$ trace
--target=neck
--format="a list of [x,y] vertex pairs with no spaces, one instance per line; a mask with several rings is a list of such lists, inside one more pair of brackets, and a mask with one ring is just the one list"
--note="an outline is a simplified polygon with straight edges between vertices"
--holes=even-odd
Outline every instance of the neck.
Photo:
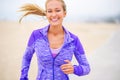
[[49,34],[50,33],[54,35],[63,34],[64,32],[62,25],[60,26],[50,26],[49,30]]

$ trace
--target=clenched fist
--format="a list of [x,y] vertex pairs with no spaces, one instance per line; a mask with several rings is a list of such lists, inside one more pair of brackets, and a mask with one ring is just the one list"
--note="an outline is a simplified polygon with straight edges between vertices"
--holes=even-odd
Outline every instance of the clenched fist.
[[74,68],[72,64],[69,60],[63,60],[67,63],[60,66],[60,67],[62,71],[66,74],[72,74],[74,72]]

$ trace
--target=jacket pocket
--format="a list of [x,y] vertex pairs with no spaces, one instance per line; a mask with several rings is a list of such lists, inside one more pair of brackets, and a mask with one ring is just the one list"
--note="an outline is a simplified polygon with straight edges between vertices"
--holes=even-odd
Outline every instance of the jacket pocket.
[[43,68],[42,71],[41,71],[39,80],[46,80],[46,75],[47,75],[45,70]]
[[38,74],[37,79],[35,80],[42,80],[42,78],[43,68]]

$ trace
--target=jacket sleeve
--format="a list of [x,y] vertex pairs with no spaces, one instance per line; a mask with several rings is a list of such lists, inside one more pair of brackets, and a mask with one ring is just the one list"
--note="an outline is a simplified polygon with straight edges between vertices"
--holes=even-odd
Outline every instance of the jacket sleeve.
[[29,39],[28,44],[23,56],[22,60],[22,64],[21,73],[20,80],[28,80],[28,72],[30,64],[34,51],[34,33],[32,33]]
[[77,38],[76,37],[75,44],[75,49],[74,54],[76,58],[78,63],[80,64],[78,65],[74,65],[74,74],[79,75],[77,76],[87,75],[90,71],[90,67],[84,52],[84,50],[81,43],[80,44],[80,40]]

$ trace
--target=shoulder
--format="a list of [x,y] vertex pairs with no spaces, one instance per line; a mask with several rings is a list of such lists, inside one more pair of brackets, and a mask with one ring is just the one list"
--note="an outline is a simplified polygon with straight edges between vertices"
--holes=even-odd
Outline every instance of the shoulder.
[[70,32],[69,33],[70,37],[73,41],[75,45],[79,45],[77,44],[81,45],[81,41],[79,37],[77,35]]
[[41,29],[36,29],[32,31],[32,33],[34,36],[41,35],[41,34],[44,29],[45,28],[39,28]]
[[63,26],[64,29],[66,34],[68,37],[66,38],[73,39],[71,40],[75,42],[78,38],[78,36],[77,35],[73,33],[68,30]]
[[41,33],[40,32],[42,28],[38,29],[36,29],[31,32],[35,34]]
[[32,31],[31,36],[34,37],[34,40],[40,39],[43,35],[42,32],[43,28],[39,28],[41,29],[36,29]]
[[78,36],[75,34],[71,32],[69,32],[70,37],[74,39],[74,40],[78,39]]

